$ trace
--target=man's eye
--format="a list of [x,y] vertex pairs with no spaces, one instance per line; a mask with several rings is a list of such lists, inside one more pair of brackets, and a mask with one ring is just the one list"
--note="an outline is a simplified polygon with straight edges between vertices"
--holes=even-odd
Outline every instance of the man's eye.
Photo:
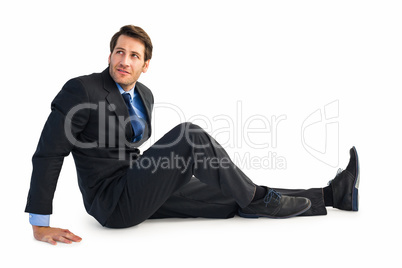
[[116,54],[123,54],[123,51],[117,51]]
[[132,54],[132,58],[133,57],[139,58],[138,55],[134,54]]

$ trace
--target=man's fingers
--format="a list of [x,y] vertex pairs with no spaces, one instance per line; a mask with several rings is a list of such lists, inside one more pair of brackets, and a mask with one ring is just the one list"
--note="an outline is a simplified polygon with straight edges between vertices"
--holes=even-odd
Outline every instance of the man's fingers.
[[66,233],[65,237],[70,240],[74,242],[79,242],[83,239],[82,238],[70,232],[69,232],[67,233]]
[[43,237],[42,241],[45,242],[49,243],[53,245],[57,245],[57,242],[50,236],[46,236],[44,237]]
[[57,240],[64,243],[69,244],[73,243],[72,242],[71,240],[66,238],[62,236],[59,236]]

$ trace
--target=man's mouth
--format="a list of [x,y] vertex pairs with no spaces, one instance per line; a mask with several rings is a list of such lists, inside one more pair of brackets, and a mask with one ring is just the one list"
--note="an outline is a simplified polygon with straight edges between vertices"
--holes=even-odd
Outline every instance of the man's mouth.
[[128,74],[130,73],[122,69],[117,69],[118,72],[124,74]]

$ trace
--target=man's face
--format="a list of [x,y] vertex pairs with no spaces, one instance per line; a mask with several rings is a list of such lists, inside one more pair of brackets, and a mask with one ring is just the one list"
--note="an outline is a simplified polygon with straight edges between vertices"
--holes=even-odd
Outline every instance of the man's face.
[[133,88],[141,73],[145,73],[148,69],[150,60],[144,61],[145,46],[140,40],[123,35],[118,38],[116,45],[114,49],[110,55],[108,61],[110,66],[109,69],[110,74],[114,81],[120,85],[126,92],[132,88]]

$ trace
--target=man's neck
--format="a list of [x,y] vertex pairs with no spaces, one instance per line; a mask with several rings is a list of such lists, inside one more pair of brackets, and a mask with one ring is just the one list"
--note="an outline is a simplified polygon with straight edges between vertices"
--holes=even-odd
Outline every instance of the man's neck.
[[135,83],[130,87],[121,86],[123,85],[116,83],[126,92],[130,91],[134,88],[135,88],[136,83]]
[[135,83],[133,87],[126,89],[122,87],[119,83],[116,83],[117,86],[120,92],[123,93],[122,91],[126,92],[130,92],[131,91],[135,88]]

